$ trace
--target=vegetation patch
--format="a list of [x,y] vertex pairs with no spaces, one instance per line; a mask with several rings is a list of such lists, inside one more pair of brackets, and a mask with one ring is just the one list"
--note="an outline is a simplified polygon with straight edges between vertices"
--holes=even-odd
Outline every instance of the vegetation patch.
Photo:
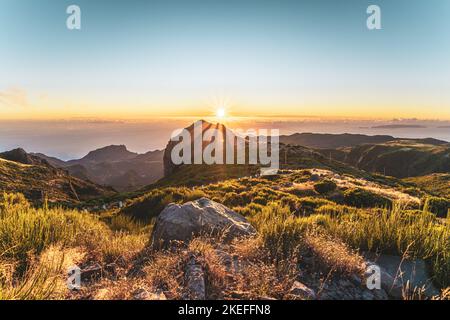
[[350,188],[344,192],[344,204],[355,207],[362,208],[385,207],[392,207],[392,201],[388,198],[361,188]]
[[329,193],[335,190],[336,190],[337,186],[335,182],[334,182],[330,180],[326,179],[324,180],[323,180],[314,184],[314,189],[320,194],[324,194]]

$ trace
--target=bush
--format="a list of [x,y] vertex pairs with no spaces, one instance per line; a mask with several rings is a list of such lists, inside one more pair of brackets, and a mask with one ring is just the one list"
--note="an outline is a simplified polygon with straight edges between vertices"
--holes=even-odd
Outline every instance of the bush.
[[333,191],[336,190],[337,186],[336,183],[330,180],[324,180],[319,182],[318,182],[314,185],[314,189],[320,194],[325,194]]
[[364,208],[383,207],[392,208],[392,200],[380,195],[363,189],[357,188],[352,188],[344,191],[344,204],[360,208]]
[[322,206],[327,205],[334,205],[334,203],[330,201],[325,199],[309,197],[304,197],[306,198],[300,198],[297,203],[298,203],[298,212],[302,215],[309,215],[314,213],[316,209]]
[[228,192],[223,196],[223,200],[218,199],[216,200],[220,200],[218,202],[222,203],[226,206],[230,207],[237,206],[245,206],[249,201],[247,192],[245,192],[238,194],[235,192]]
[[266,200],[268,199],[261,196],[258,196],[254,198],[253,201],[254,203],[262,205],[266,205],[268,200]]
[[450,200],[440,197],[430,197],[425,200],[425,206],[424,204],[425,211],[429,211],[433,213],[438,217],[442,218],[446,218],[449,212],[450,208]]

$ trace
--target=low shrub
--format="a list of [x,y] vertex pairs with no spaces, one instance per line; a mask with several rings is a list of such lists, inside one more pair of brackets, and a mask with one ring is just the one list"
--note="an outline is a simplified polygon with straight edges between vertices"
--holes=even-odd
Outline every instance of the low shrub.
[[449,212],[450,208],[450,200],[445,198],[439,197],[428,197],[425,201],[424,207],[425,211],[429,211],[433,213],[438,217],[442,218],[446,218]]
[[320,198],[308,197],[303,197],[305,198],[300,198],[297,202],[298,207],[297,210],[300,215],[305,215],[303,216],[309,215],[314,213],[316,209],[322,206],[327,205],[334,205],[334,203],[328,200]]
[[360,208],[386,207],[392,207],[392,200],[383,196],[369,191],[364,189],[358,188],[352,188],[344,191],[344,204]]
[[336,190],[337,186],[335,182],[334,182],[330,180],[327,179],[323,180],[314,184],[314,190],[320,194],[324,194],[329,193],[335,190]]

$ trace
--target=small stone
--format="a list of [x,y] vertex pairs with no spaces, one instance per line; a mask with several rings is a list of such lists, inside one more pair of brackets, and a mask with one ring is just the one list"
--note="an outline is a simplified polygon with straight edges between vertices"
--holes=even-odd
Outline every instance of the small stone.
[[97,280],[101,278],[102,276],[102,269],[101,265],[97,264],[96,264],[86,267],[81,270],[81,281],[84,282],[88,282]]
[[148,300],[149,295],[150,295],[148,291],[142,288],[138,289],[133,293],[133,299],[136,300]]
[[160,291],[158,291],[154,293],[150,293],[148,299],[146,300],[167,300],[167,299],[166,295],[162,292]]
[[295,281],[292,286],[289,292],[289,297],[300,299],[310,300],[314,300],[316,299],[316,295],[315,291],[311,289],[302,283],[298,281]]

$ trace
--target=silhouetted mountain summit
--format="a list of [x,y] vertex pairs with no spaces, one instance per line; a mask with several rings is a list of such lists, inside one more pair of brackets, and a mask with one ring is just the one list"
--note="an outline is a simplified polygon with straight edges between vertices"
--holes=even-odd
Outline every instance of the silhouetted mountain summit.
[[0,158],[7,160],[30,165],[49,165],[49,164],[46,160],[28,153],[23,149],[21,148],[17,148],[12,150],[0,153]]
[[[139,154],[132,152],[128,151],[125,145],[111,145],[101,148],[100,148],[90,152],[84,157],[79,160],[84,161],[100,162],[109,161],[120,161],[129,160],[137,156]],[[74,160],[78,162],[78,160]]]

